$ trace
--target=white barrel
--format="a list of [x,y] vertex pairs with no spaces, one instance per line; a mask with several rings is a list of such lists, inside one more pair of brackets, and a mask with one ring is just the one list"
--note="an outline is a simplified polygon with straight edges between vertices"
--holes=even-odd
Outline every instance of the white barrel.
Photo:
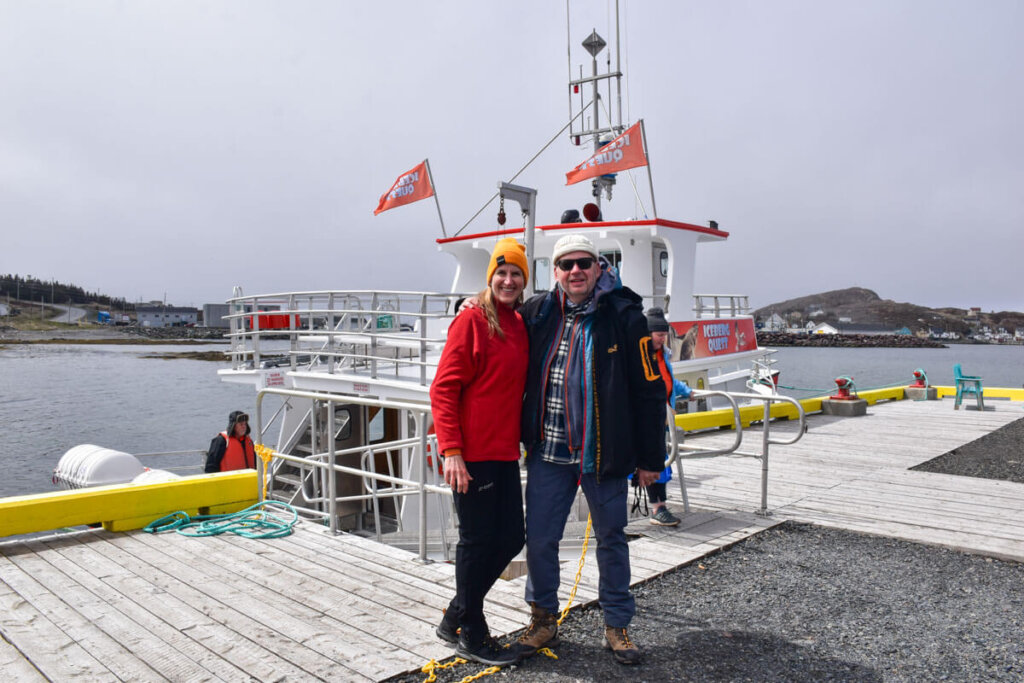
[[167,470],[146,468],[143,472],[132,479],[132,484],[149,484],[170,481],[181,478],[181,476]]
[[130,482],[146,469],[134,455],[90,444],[82,444],[72,448],[63,455],[54,471],[53,482],[63,488],[70,489]]

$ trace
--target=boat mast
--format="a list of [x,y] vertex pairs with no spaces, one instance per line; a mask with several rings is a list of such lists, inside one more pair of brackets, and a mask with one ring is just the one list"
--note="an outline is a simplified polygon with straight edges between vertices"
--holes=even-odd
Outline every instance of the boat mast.
[[[592,71],[591,76],[572,79],[571,66],[571,42],[570,46],[570,72],[569,93],[570,116],[573,116],[572,95],[579,92],[581,87],[589,83],[592,88],[592,99],[590,104],[593,114],[589,129],[586,122],[582,124],[582,129],[577,131],[571,126],[569,135],[576,145],[582,136],[591,136],[595,153],[624,130],[622,119],[621,66],[620,47],[619,4],[616,0],[615,9],[616,70],[599,75],[597,57],[607,44],[595,29],[581,44],[592,57]],[[608,125],[601,127],[601,105],[600,82],[615,78],[618,120],[613,122],[610,110]],[[600,210],[602,193],[609,200],[616,181],[615,174],[595,177],[592,182],[592,193]],[[569,26],[569,4],[567,0],[567,26]]]

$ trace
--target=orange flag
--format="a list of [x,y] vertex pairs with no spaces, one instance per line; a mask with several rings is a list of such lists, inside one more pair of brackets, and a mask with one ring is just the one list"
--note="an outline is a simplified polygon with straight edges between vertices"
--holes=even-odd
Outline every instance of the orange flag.
[[648,161],[643,146],[642,119],[599,150],[592,156],[566,174],[567,181],[566,185],[574,184],[590,178],[646,165]]
[[391,187],[380,199],[374,215],[393,208],[411,203],[434,195],[434,191],[426,165],[426,160],[409,171],[398,177]]

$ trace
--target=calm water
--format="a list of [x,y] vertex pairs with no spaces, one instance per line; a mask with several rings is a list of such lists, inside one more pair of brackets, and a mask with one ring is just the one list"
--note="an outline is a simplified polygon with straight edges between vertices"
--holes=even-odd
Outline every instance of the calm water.
[[[852,377],[858,389],[863,390],[901,383],[910,383],[914,369],[922,368],[933,385],[953,385],[953,364],[961,363],[964,374],[981,376],[985,386],[1019,388],[1024,387],[1024,346],[964,345],[951,345],[944,349],[892,349],[780,348],[774,356],[777,361],[775,368],[781,371],[779,382],[782,386],[798,388],[802,390],[784,389],[783,393],[797,397],[804,397],[836,389],[834,378],[843,375]],[[813,393],[801,389],[815,389]]]
[[[182,351],[181,346],[17,345],[0,349],[0,497],[56,490],[51,483],[52,471],[61,456],[76,444],[89,443],[131,453],[144,453],[206,449],[214,435],[225,427],[230,410],[254,411],[256,393],[251,387],[221,383],[215,371],[227,365],[212,362],[144,358],[148,353]],[[960,361],[966,373],[983,376],[986,386],[1024,387],[1024,347],[958,345],[943,349],[829,349],[781,348],[775,356],[782,386],[832,391],[834,376],[851,375],[860,390],[910,380],[914,368],[922,367],[933,384],[952,384],[952,365]],[[789,395],[804,397],[811,392],[786,390]],[[223,350],[224,345],[208,345],[202,350]],[[156,467],[167,465],[146,460],[145,464]],[[201,465],[202,457],[197,455],[195,465]]]
[[[227,416],[233,409],[254,410],[256,394],[251,387],[221,383],[215,372],[228,364],[192,360],[143,358],[146,354],[183,351],[183,346],[14,345],[0,348],[0,497],[56,490],[51,481],[52,472],[61,456],[74,445],[89,443],[130,453],[146,453],[206,449],[214,435],[227,427]],[[186,347],[190,350],[224,350],[224,344]],[[143,463],[154,468],[167,465],[147,459]],[[202,456],[195,456],[197,466],[203,462]]]

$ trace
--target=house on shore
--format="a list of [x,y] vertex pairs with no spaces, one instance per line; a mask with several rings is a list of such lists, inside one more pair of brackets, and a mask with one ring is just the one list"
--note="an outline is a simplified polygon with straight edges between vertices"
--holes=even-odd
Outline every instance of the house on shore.
[[164,327],[194,325],[198,322],[199,310],[191,307],[179,307],[161,304],[136,305],[136,317],[139,325],[143,327]]

